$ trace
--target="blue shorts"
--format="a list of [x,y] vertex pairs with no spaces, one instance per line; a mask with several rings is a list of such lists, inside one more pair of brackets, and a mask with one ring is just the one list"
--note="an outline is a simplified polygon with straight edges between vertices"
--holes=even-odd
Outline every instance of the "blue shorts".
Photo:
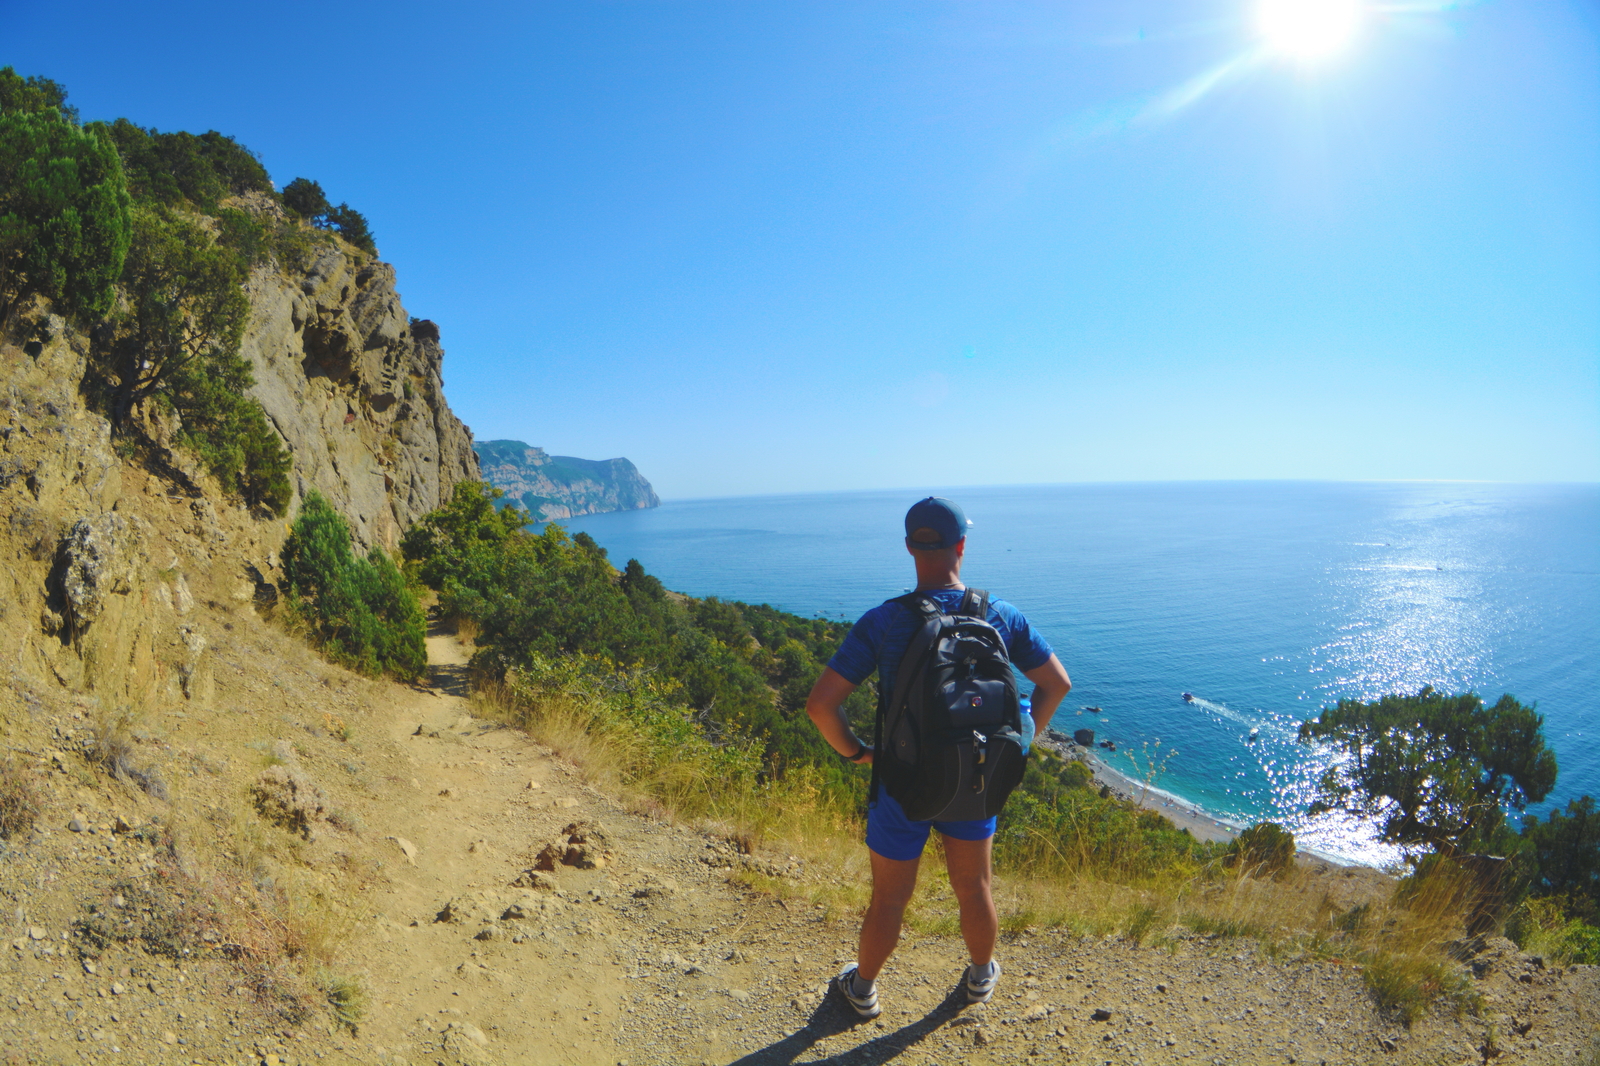
[[874,801],[869,803],[866,842],[871,851],[891,860],[912,860],[921,857],[931,828],[946,836],[965,841],[988,840],[996,832],[996,817],[974,820],[952,821],[909,820],[896,800],[880,787]]

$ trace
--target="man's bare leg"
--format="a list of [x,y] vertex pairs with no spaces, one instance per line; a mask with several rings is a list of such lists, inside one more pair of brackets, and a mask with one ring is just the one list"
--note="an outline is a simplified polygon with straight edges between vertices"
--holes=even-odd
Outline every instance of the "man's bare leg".
[[980,966],[987,965],[992,959],[998,933],[998,918],[991,891],[992,838],[979,841],[969,841],[943,836],[942,840],[952,889],[959,903],[960,928],[972,962]]
[[885,963],[897,946],[905,912],[915,888],[920,858],[909,860],[893,860],[869,850],[872,874],[872,895],[861,929],[858,953],[858,974],[863,981],[874,981]]

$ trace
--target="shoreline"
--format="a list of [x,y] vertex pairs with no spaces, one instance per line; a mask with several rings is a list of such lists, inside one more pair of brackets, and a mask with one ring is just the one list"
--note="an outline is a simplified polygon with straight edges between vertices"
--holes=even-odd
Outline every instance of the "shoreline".
[[1064,758],[1081,758],[1092,771],[1094,780],[1100,785],[1109,788],[1112,795],[1147,809],[1157,811],[1179,828],[1188,830],[1196,839],[1208,842],[1234,840],[1240,830],[1212,816],[1199,807],[1150,787],[1105,763],[1092,751],[1048,737],[1040,740],[1041,744]]
[[[1206,842],[1227,842],[1236,839],[1242,828],[1220,820],[1196,805],[1129,776],[1105,763],[1091,750],[1076,744],[1057,729],[1035,739],[1035,743],[1065,759],[1081,759],[1091,770],[1095,782],[1110,789],[1111,794],[1143,808],[1155,811],[1199,840]],[[1349,862],[1297,847],[1296,859],[1337,868],[1362,868],[1363,864]]]

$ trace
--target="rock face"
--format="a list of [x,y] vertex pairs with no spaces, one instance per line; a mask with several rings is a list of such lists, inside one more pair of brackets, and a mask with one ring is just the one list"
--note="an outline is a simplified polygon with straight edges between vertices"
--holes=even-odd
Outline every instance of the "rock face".
[[[112,704],[211,707],[215,634],[201,616],[274,601],[287,520],[268,519],[228,495],[191,452],[176,444],[177,417],[153,404],[133,413],[140,433],[113,441],[110,423],[87,402],[83,390],[92,338],[37,300],[14,310],[0,339],[0,561],[0,637],[18,677],[51,682]],[[246,285],[249,313],[242,348],[257,380],[252,391],[293,455],[291,520],[306,492],[316,488],[346,517],[361,546],[395,547],[404,528],[448,498],[457,482],[481,478],[470,432],[450,410],[443,393],[438,327],[409,317],[396,292],[393,268],[329,237],[291,267],[270,262],[254,270]],[[263,215],[282,214],[271,199],[257,197],[232,204]]]
[[500,440],[475,444],[483,479],[504,491],[509,501],[529,510],[538,521],[659,506],[660,501],[650,484],[627,458],[595,460],[549,455],[542,449],[518,441]]
[[436,324],[410,320],[395,289],[394,269],[346,247],[325,245],[303,272],[263,266],[246,285],[251,308],[241,351],[253,364],[256,382],[252,392],[292,451],[296,497],[316,488],[344,514],[362,545],[395,548],[400,535],[413,521],[448,498],[456,483],[481,478],[469,429],[448,409],[440,373],[443,356]]

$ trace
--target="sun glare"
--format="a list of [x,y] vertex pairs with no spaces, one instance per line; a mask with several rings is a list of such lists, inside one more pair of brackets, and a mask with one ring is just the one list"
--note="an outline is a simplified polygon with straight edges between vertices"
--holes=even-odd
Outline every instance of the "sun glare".
[[1327,58],[1342,50],[1355,35],[1360,26],[1364,6],[1361,0],[1259,0],[1257,8],[1257,25],[1264,42],[1274,52],[1304,61],[1312,61]]

